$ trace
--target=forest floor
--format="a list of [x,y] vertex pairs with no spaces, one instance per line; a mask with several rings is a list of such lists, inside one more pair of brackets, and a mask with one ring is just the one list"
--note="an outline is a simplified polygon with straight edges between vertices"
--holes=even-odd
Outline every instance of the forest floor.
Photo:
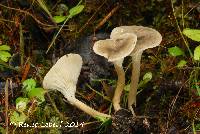
[[[200,67],[200,49],[198,48],[200,44],[200,32],[195,30],[200,30],[200,4],[199,0],[151,0],[147,1],[141,0],[93,0],[77,1],[61,0],[55,1],[51,0],[47,1],[43,0],[18,0],[14,1],[6,0],[1,0],[0,5],[0,112],[0,133],[25,134],[62,134],[83,134],[108,134],[113,133],[129,134],[133,133],[140,134],[157,133],[168,134],[177,134],[200,133],[200,75],[199,71]],[[117,80],[117,76],[113,64],[109,62],[104,58],[95,54],[92,49],[95,41],[104,39],[108,39],[113,28],[123,25],[136,25],[150,27],[157,30],[162,36],[162,41],[160,45],[152,49],[145,50],[142,56],[140,75],[140,79],[137,97],[137,104],[135,108],[136,117],[133,117],[131,112],[127,108],[127,102],[130,84],[131,74],[131,58],[126,56],[123,66],[126,73],[126,83],[121,99],[122,110],[118,112],[114,111],[111,101]],[[83,59],[83,64],[77,85],[76,98],[84,103],[100,112],[110,114],[112,119],[98,118],[93,118],[69,103],[60,92],[53,91],[42,88],[43,79],[46,74],[61,56],[70,53],[78,53]],[[183,32],[187,27],[193,30],[188,36]],[[144,77],[150,75],[149,79],[145,81]],[[76,122],[77,128],[72,124]],[[59,125],[56,128],[53,124]]]

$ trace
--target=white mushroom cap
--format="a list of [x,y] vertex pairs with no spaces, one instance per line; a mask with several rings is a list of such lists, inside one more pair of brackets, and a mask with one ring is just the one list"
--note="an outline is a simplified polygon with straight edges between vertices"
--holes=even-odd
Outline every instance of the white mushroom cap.
[[76,54],[69,54],[61,57],[56,63],[49,71],[44,78],[43,83],[43,87],[46,89],[51,89],[60,91],[65,97],[70,102],[71,99],[75,99],[76,86],[81,69],[82,65],[82,59],[80,55]]
[[135,47],[133,51],[132,50],[132,54],[133,54],[139,51],[144,51],[146,49],[155,47],[159,45],[162,40],[162,38],[161,34],[157,31],[153,29],[148,27],[138,26],[119,26],[121,27],[117,27],[112,30],[110,37],[111,39],[115,38],[120,35],[126,33],[133,33],[137,35],[137,42]]
[[136,44],[137,38],[137,36],[133,33],[125,33],[123,34],[117,35],[113,38],[112,39],[100,40],[96,42],[95,43],[93,47],[94,52],[99,55],[100,55],[108,59],[108,61],[112,61],[110,62],[116,61],[122,59],[130,54],[133,50]]
[[45,76],[43,82],[43,87],[46,89],[51,89],[60,91],[69,102],[88,114],[96,118],[97,116],[108,117],[110,118],[110,115],[104,114],[93,109],[82,102],[75,98],[76,86],[81,69],[82,65],[82,59],[80,55],[76,54],[69,54],[61,57]]

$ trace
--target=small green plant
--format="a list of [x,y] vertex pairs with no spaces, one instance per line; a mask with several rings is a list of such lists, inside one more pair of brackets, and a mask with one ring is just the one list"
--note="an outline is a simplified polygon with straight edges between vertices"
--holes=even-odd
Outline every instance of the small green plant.
[[27,109],[31,109],[31,106],[28,106],[28,104],[34,101],[38,105],[45,101],[44,97],[45,91],[43,88],[37,87],[36,86],[36,81],[33,79],[28,79],[23,82],[23,90],[25,94],[24,96],[21,96],[17,98],[15,102],[16,104],[16,110],[13,111],[10,117],[11,124],[18,125],[20,123],[24,123],[28,117],[27,110]]
[[77,5],[69,10],[69,15],[65,16],[59,15],[61,16],[54,16],[53,18],[56,23],[60,23],[63,22],[62,26],[60,27],[58,31],[53,38],[46,52],[47,54],[48,52],[52,46],[54,44],[57,37],[66,23],[67,21],[83,11],[84,7],[84,5],[80,5],[80,3],[83,1],[81,0]]
[[66,16],[61,15],[57,16],[54,16],[53,18],[56,23],[60,23],[66,20],[68,20],[73,17],[82,12],[84,8],[84,5],[78,5],[74,7],[69,10],[69,14]]
[[108,118],[97,116],[96,119],[101,122],[102,122],[99,128],[100,128],[99,132],[97,134],[103,133],[103,132],[107,126],[110,126],[112,122],[111,118]]
[[197,46],[194,51],[194,60],[199,61],[200,61],[200,46]]
[[177,56],[185,55],[183,50],[180,48],[176,46],[169,48],[168,49],[168,53],[172,56],[176,57]]
[[[183,34],[189,38],[195,41],[200,42],[200,30],[196,29],[193,29],[187,28],[183,30]],[[195,60],[199,62],[200,60],[200,45],[198,46],[194,49],[194,60]]]
[[33,79],[28,79],[24,81],[23,84],[23,88],[25,92],[28,96],[30,98],[36,98],[38,101],[39,102],[41,103],[45,101],[44,97],[45,91],[43,88],[36,87],[36,81]]
[[[182,57],[180,56],[185,56],[185,54],[183,50],[179,47],[177,46],[173,46],[175,47],[168,48],[168,51],[169,55],[173,56],[174,57],[178,57],[176,56]],[[186,61],[182,59],[183,60],[181,60],[177,63],[176,67],[180,69],[186,65],[187,63],[187,61]]]
[[6,132],[4,128],[0,126],[0,133],[2,134],[6,134]]
[[8,62],[8,60],[11,56],[10,52],[9,54],[10,48],[8,45],[0,45],[0,60],[5,61],[3,62]]
[[198,123],[196,124],[195,125],[196,130],[200,130],[200,123]]
[[[198,84],[200,80],[198,79],[200,79],[199,76],[199,68],[198,70],[200,63],[199,65],[200,61],[200,45],[198,46],[194,49],[194,54],[193,54],[194,56],[193,57],[194,63],[197,63],[192,72],[190,78],[191,83],[192,83],[191,85],[192,89],[196,89],[198,97],[199,95],[200,97],[200,88]],[[183,30],[183,34],[194,41],[200,42],[200,30],[198,29],[193,29],[187,28]]]
[[200,30],[196,29],[185,28],[183,31],[183,34],[189,38],[195,41],[196,41],[200,42]]
[[183,68],[187,63],[188,62],[184,60],[180,60],[177,65],[176,67],[179,68]]
[[[149,72],[145,73],[142,79],[142,81],[141,79],[138,85],[138,88],[137,95],[141,93],[144,89],[144,88],[147,84],[148,83],[152,80],[153,76],[152,72]],[[125,96],[123,98],[123,103],[126,104],[128,100],[128,95],[130,88],[130,84],[127,84],[124,88],[125,92]]]
[[[144,74],[143,79],[139,82],[138,87],[138,89],[142,89],[138,91],[137,94],[138,94],[143,90],[142,87],[143,87],[149,82],[150,82],[153,76],[152,72],[148,72]],[[125,91],[129,92],[130,88],[130,84],[127,84],[124,89]]]

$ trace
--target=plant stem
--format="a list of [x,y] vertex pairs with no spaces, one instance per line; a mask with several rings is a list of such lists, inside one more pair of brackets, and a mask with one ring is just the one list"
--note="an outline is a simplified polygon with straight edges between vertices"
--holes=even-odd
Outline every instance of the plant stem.
[[192,56],[193,58],[193,55],[188,44],[188,43],[184,37],[182,33],[182,29],[181,31],[179,24],[178,25],[178,21],[175,14],[174,7],[172,0],[171,1],[171,5],[173,13],[173,14],[177,27],[182,39],[183,39],[184,43],[186,46],[189,52],[191,58]]
[[[69,19],[73,17],[73,16],[69,14],[64,22],[56,34],[53,38],[46,52],[46,55],[50,49],[55,42],[56,39],[59,34],[66,23]],[[82,2],[82,0],[80,0],[78,4],[76,6],[80,5]]]
[[5,121],[6,129],[6,133],[8,134],[8,126],[9,128],[8,123],[8,85],[9,87],[8,79],[6,80],[5,89]]
[[59,34],[66,23],[71,17],[70,14],[69,17],[68,15],[66,19],[60,28],[59,29],[55,36],[53,38],[46,52],[46,55],[50,49],[55,42],[56,39]]

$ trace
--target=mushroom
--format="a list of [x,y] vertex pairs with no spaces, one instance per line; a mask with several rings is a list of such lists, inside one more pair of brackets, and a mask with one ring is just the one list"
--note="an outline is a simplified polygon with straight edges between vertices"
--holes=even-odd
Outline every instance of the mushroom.
[[115,111],[117,111],[121,108],[119,102],[120,104],[120,98],[125,85],[125,73],[123,69],[122,65],[124,58],[125,57],[129,55],[133,50],[135,46],[137,39],[136,35],[132,33],[126,33],[115,37],[115,38],[112,39],[100,40],[94,43],[93,49],[95,53],[108,59],[108,61],[112,62],[113,63],[118,76],[118,79],[114,95],[112,100]]
[[88,106],[82,102],[75,98],[76,86],[81,69],[82,65],[82,59],[80,55],[76,54],[69,54],[61,57],[49,71],[44,78],[43,83],[43,88],[48,89],[57,90],[61,92],[68,101],[70,103],[83,111],[88,114],[95,118],[95,117],[99,116],[106,117],[110,117],[110,115],[104,114],[99,112]]
[[122,35],[125,33],[133,33],[137,35],[137,41],[136,45],[134,49],[131,53],[130,56],[132,56],[132,72],[130,89],[128,99],[128,107],[132,112],[134,115],[133,107],[132,109],[132,105],[133,103],[136,107],[136,98],[138,85],[140,73],[140,66],[141,58],[143,51],[149,48],[152,48],[157,46],[161,43],[162,39],[162,38],[161,34],[157,31],[153,29],[148,27],[138,26],[119,26],[121,27],[114,28],[110,35],[111,39],[114,38],[119,37],[117,36]]

